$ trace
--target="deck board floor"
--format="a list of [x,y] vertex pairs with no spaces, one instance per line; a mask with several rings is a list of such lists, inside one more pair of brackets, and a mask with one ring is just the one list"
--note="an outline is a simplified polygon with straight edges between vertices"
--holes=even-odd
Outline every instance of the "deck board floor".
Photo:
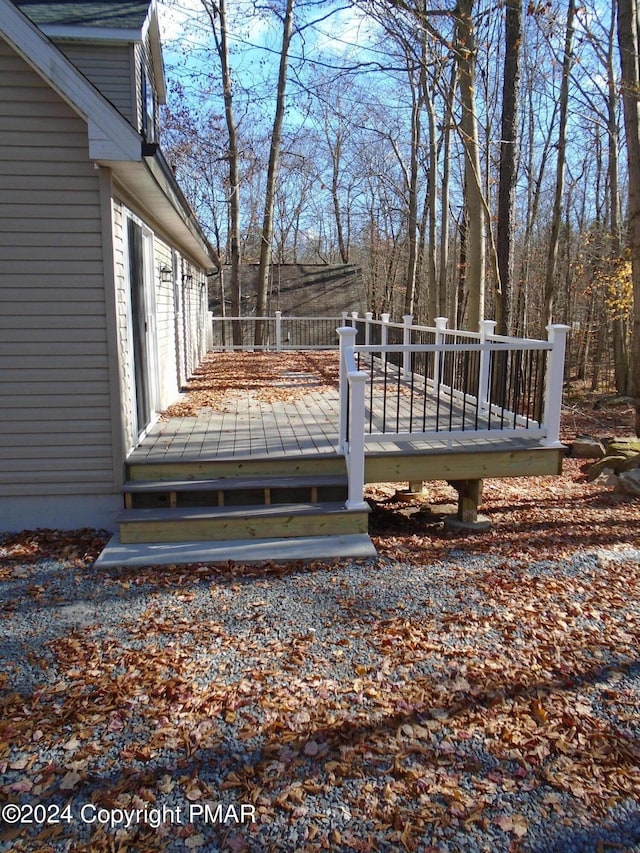
[[[339,398],[337,389],[308,391],[289,400],[267,401],[250,389],[229,397],[219,409],[201,408],[196,416],[162,418],[149,429],[148,433],[129,457],[130,462],[192,461],[206,459],[277,457],[292,455],[332,455],[336,453],[339,417]],[[502,437],[498,428],[486,437],[470,436],[453,445],[457,452],[475,452],[494,449],[523,449],[539,446],[539,440],[522,432],[522,437]],[[401,442],[383,439],[370,441],[367,445],[367,453],[394,453],[437,452],[448,446],[445,434],[432,440],[415,439]],[[404,393],[401,397],[400,416],[397,420],[400,430],[409,426],[409,396]],[[387,408],[387,427],[395,429],[396,411],[394,406]],[[435,404],[430,400],[431,412],[427,421],[427,428],[435,427]],[[374,423],[381,423],[381,412],[374,411]],[[474,427],[467,421],[465,429],[470,430]],[[454,416],[460,419],[461,408]]]

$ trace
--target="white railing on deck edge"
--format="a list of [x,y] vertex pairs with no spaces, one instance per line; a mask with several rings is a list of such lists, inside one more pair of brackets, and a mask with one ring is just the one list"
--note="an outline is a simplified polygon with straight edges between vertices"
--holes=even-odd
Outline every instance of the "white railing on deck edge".
[[[357,369],[356,353],[379,354],[381,364],[386,365],[386,356],[392,352],[403,352],[402,374],[404,379],[411,375],[411,354],[417,352],[479,352],[479,386],[480,406],[485,409],[493,409],[489,402],[489,361],[491,352],[535,350],[547,351],[542,422],[526,434],[539,439],[544,447],[562,447],[559,438],[566,338],[569,326],[559,324],[547,326],[548,341],[494,335],[495,321],[482,321],[479,333],[446,329],[447,318],[436,318],[434,327],[413,327],[411,315],[404,316],[402,324],[390,324],[388,315],[383,315],[377,322],[368,311],[365,317],[365,346],[356,346],[357,329],[345,326],[337,330],[340,338],[340,410],[338,452],[345,454],[349,484],[348,506],[363,507],[365,435],[365,386],[369,376]],[[424,437],[457,440],[496,433],[495,428],[486,430],[384,433],[384,438],[393,441]],[[435,344],[411,344],[412,331],[434,333]],[[387,345],[389,327],[403,328],[403,345]],[[441,384],[438,372],[440,359],[434,358],[434,378],[428,385],[441,390],[448,387]],[[375,325],[381,326],[381,345],[370,345],[370,328]],[[524,434],[523,428],[498,430],[505,438]],[[448,337],[466,339],[465,343],[445,343]],[[464,397],[462,393],[450,387],[450,395]]]
[[[258,349],[273,350],[278,352],[288,349],[328,349],[335,348],[338,344],[337,340],[315,344],[304,343],[300,341],[291,342],[285,335],[286,327],[305,324],[310,324],[313,331],[313,323],[318,327],[332,323],[342,323],[343,327],[350,323],[355,324],[358,312],[343,312],[341,317],[288,316],[277,310],[273,316],[212,316],[212,336],[214,340],[213,348],[228,350],[254,350]],[[256,323],[265,323],[267,330],[273,330],[273,339],[262,345],[257,345],[251,340],[238,345],[233,344],[233,330],[234,324],[238,324],[243,331],[246,326],[253,326],[254,334]],[[222,342],[219,338],[224,337],[224,330],[227,324],[230,328],[229,341]],[[221,328],[223,332],[216,337],[217,326]],[[253,335],[247,336],[252,339]]]
[[346,506],[350,509],[364,509],[368,506],[364,500],[365,425],[365,388],[368,377],[366,373],[358,371],[355,359],[354,348],[357,330],[351,327],[343,327],[338,330],[340,338],[340,387],[339,436],[338,452],[344,454],[347,467],[348,481],[348,495]]

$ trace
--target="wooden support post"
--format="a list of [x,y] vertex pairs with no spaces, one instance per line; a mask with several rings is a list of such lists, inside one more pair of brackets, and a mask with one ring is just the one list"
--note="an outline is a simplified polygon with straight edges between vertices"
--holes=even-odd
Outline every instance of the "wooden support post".
[[478,510],[481,501],[483,481],[479,479],[449,481],[458,493],[458,511],[456,516],[446,519],[445,527],[451,530],[483,531],[490,529],[490,522],[486,517],[479,515]]
[[458,519],[463,522],[468,523],[476,523],[478,516],[478,508],[481,500],[483,480],[462,480],[451,483],[458,492]]

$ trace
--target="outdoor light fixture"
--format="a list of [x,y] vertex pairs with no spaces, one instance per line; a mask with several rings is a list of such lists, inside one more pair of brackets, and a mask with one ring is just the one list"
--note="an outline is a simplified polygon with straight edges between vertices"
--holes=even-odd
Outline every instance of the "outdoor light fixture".
[[185,281],[192,281],[193,279],[193,275],[191,274],[183,274],[182,278],[184,282]]
[[165,266],[161,266],[159,271],[160,273],[160,277],[162,282],[171,282],[173,279],[173,271],[171,267]]

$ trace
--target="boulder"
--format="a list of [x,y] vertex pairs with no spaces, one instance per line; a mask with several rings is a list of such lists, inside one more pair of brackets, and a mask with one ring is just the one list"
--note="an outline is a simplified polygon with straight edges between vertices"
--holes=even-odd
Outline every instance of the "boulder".
[[631,457],[640,454],[640,438],[612,438],[607,444],[606,451],[606,455],[611,455]]
[[595,480],[606,470],[617,473],[626,470],[630,462],[629,458],[623,455],[607,455],[591,465],[588,471],[588,479],[591,481]]
[[606,455],[605,446],[600,440],[589,436],[582,436],[575,439],[571,446],[571,456],[575,458],[588,459],[600,459]]
[[611,468],[603,468],[598,475],[593,477],[589,474],[589,479],[593,481],[597,485],[608,487],[616,487],[618,484],[618,476]]
[[640,496],[640,468],[634,468],[634,469],[620,473],[617,479],[616,491],[627,494],[638,496]]

